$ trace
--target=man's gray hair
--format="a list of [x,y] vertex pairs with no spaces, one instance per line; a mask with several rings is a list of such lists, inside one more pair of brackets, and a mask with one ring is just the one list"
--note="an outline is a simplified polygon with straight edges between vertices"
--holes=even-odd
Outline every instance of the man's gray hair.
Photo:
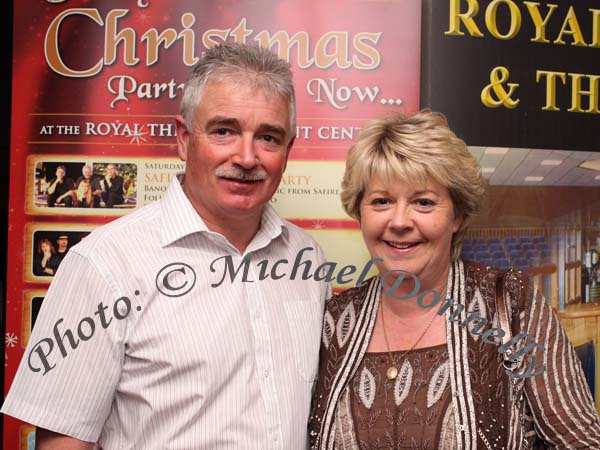
[[291,136],[295,136],[296,126],[295,92],[289,63],[267,49],[262,47],[235,43],[223,43],[206,51],[201,59],[194,67],[190,76],[186,82],[180,107],[180,112],[184,119],[187,129],[191,131],[196,108],[200,104],[206,84],[211,80],[231,79],[242,84],[264,89],[266,95],[281,95],[286,97],[289,102],[290,128]]

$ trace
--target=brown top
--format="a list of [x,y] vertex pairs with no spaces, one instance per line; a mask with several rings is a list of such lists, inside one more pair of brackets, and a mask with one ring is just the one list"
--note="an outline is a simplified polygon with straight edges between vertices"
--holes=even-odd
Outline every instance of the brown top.
[[[428,444],[436,450],[540,450],[547,447],[556,450],[600,450],[600,421],[578,359],[557,317],[526,274],[512,270],[506,272],[469,262],[456,261],[451,265],[448,283],[448,300],[443,307],[445,311],[449,378],[445,391],[450,389],[451,406],[436,416],[442,418],[437,448],[433,440]],[[378,279],[374,278],[362,285],[334,296],[326,303],[318,379],[308,428],[312,450],[357,450],[361,448],[383,450],[412,447],[394,447],[393,435],[391,444],[363,446],[361,442],[372,436],[377,439],[375,427],[382,423],[378,420],[360,429],[360,408],[352,404],[350,394],[356,396],[354,386],[363,384],[364,399],[374,398],[371,410],[378,407],[371,391],[380,392],[394,404],[407,387],[394,385],[391,391],[377,387],[375,369],[371,370],[372,379],[363,371],[365,358],[371,358],[367,351],[377,317],[381,287]],[[501,331],[496,299],[500,282],[506,297],[512,341],[501,346],[492,333]],[[444,384],[443,377],[417,375],[412,363],[413,372],[400,368],[399,378],[411,378],[411,385],[417,377],[426,383],[417,393],[416,405],[422,405],[419,394],[427,395],[429,388],[438,393],[437,383]],[[415,448],[431,435],[416,427]],[[410,392],[400,403],[401,409],[410,404]],[[360,446],[346,438],[359,435]],[[402,433],[402,427],[390,427],[390,433]],[[435,420],[425,413],[423,421]]]
[[[367,353],[343,395],[348,397],[348,401],[341,404],[350,406],[350,415],[342,408],[340,412],[340,430],[354,430],[353,434],[342,432],[336,436],[336,448],[352,448],[369,450],[375,448],[399,450],[422,450],[453,449],[451,441],[440,447],[440,438],[453,435],[452,430],[448,423],[451,412],[447,345],[441,345],[413,350],[407,353],[403,351],[391,352],[394,364],[399,370],[398,376],[393,380],[387,378],[386,373],[390,365],[390,355],[386,352]],[[342,423],[351,419],[352,423]],[[447,432],[441,433],[444,426]]]

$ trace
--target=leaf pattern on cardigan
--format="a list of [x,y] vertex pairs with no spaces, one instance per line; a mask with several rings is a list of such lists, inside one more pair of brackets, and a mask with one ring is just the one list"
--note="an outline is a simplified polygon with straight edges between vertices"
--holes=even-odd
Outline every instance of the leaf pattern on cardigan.
[[[483,299],[481,293],[479,289],[475,289],[473,297],[467,309],[467,317],[471,314],[475,314],[482,319],[470,321],[468,325],[470,331],[478,326],[481,320],[484,319],[488,320],[487,317],[487,308]],[[473,333],[470,333],[476,342],[480,338],[479,334]]]
[[446,361],[436,369],[431,379],[430,378],[427,394],[427,407],[430,408],[441,398],[444,391],[448,383],[449,379],[449,365],[448,361]]
[[376,391],[376,384],[375,379],[373,375],[367,367],[363,367],[363,370],[361,371],[359,389],[358,395],[364,405],[367,409],[371,409],[372,406],[375,399]]
[[414,371],[408,359],[406,359],[403,364],[397,376],[394,387],[394,398],[396,406],[399,406],[405,399],[409,394],[413,376]]
[[325,348],[329,349],[330,344],[335,330],[335,322],[330,312],[329,311],[325,311],[323,323],[323,327],[322,338]]
[[343,348],[348,341],[351,335],[351,331],[353,330],[356,323],[356,313],[352,303],[349,303],[341,314],[336,327],[336,333],[337,341],[339,348]]

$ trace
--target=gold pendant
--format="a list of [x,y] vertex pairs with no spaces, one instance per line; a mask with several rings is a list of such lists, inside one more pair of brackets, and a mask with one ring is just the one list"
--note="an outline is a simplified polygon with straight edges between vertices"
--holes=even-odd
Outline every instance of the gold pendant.
[[398,374],[398,370],[396,367],[392,366],[390,367],[389,367],[386,374],[387,374],[387,378],[390,380],[395,380]]

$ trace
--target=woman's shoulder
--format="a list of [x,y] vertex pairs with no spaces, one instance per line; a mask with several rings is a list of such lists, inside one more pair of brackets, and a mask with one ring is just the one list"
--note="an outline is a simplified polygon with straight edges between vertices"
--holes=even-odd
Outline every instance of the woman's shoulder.
[[532,300],[534,287],[531,277],[526,271],[518,270],[514,268],[502,269],[492,266],[484,265],[471,261],[463,261],[465,278],[467,285],[467,289],[472,291],[478,289],[483,293],[487,291],[491,297],[496,297],[499,292],[499,286],[500,282],[504,291],[508,296],[510,309],[514,311],[522,311],[528,308]]
[[370,290],[378,287],[378,278],[376,276],[364,281],[361,285],[338,292],[334,293],[326,302],[325,308],[334,318],[342,313],[351,304],[355,309],[359,309],[365,301]]
[[476,279],[486,279],[490,278],[517,281],[525,283],[530,281],[530,276],[527,271],[518,270],[512,267],[505,269],[501,269],[497,267],[489,265],[485,265],[474,261],[465,260],[461,260],[463,265],[465,274],[469,277],[470,276]]

